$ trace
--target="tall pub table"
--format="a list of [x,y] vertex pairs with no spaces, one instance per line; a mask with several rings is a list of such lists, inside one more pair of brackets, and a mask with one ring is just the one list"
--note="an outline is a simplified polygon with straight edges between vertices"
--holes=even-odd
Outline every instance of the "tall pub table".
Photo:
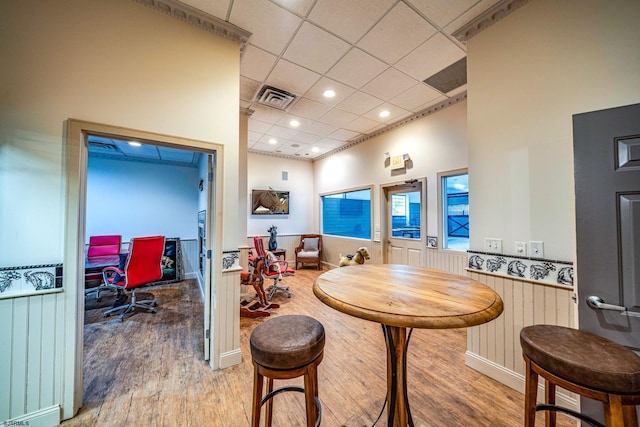
[[364,264],[333,269],[317,277],[313,287],[314,295],[325,304],[343,313],[381,324],[385,338],[387,353],[387,392],[386,401],[389,427],[400,427],[413,426],[407,392],[407,349],[413,328],[440,329],[468,327],[483,324],[496,318],[502,313],[503,303],[499,295],[485,285],[467,277],[432,269],[390,264],[374,265]]

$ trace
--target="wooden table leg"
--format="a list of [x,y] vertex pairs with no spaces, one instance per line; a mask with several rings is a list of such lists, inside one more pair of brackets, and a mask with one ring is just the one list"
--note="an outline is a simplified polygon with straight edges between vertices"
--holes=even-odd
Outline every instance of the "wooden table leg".
[[406,377],[407,369],[406,352],[408,341],[406,328],[383,325],[387,347],[387,394],[388,426],[399,427],[413,426],[413,421],[411,417],[407,392],[407,381]]

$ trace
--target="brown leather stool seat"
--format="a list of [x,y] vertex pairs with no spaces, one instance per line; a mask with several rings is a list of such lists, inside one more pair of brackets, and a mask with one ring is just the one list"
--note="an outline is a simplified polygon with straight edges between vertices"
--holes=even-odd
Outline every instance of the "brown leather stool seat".
[[[636,404],[640,404],[640,357],[629,349],[607,339],[584,331],[553,325],[534,325],[521,329],[520,339],[526,366],[525,417],[525,427],[534,427],[536,410],[547,410],[547,426],[555,426],[555,411],[564,412],[596,425],[602,425],[587,417],[555,405],[555,387],[559,386],[582,396],[602,401],[604,409],[606,426],[637,426]],[[536,406],[538,375],[545,377],[546,404]]]
[[[322,324],[309,316],[299,315],[284,315],[267,320],[256,327],[253,331],[250,338],[250,346],[254,368],[254,388],[252,418],[252,427],[258,427],[260,422],[261,406],[266,403],[266,426],[271,426],[273,406],[272,396],[284,391],[300,391],[305,393],[305,398],[308,427],[319,425],[321,417],[321,410],[318,393],[317,367],[322,360],[325,341],[325,333]],[[304,375],[304,388],[298,387],[284,387],[273,391],[273,379],[290,379]],[[264,377],[267,377],[267,394],[262,398]]]

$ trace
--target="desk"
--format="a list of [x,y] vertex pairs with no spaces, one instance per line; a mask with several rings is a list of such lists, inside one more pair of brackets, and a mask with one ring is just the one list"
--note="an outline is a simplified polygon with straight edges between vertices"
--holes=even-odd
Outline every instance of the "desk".
[[369,265],[365,264],[334,269],[320,275],[314,283],[313,290],[317,298],[330,307],[350,315],[382,324],[387,350],[387,390],[388,426],[402,426],[413,425],[407,394],[406,355],[412,328],[442,329],[475,326],[492,320],[499,316],[503,309],[503,303],[499,295],[485,285],[466,277],[437,270],[400,265]]
[[85,259],[85,288],[95,287],[100,285],[102,277],[102,269],[109,266],[119,267],[120,254],[113,255],[99,256]]

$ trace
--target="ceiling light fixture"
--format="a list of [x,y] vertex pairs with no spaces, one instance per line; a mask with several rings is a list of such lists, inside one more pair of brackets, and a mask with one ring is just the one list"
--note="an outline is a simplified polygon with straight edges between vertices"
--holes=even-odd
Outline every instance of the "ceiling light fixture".
[[128,144],[131,146],[136,147],[140,147],[142,144],[138,142],[133,141],[129,141]]
[[384,110],[379,113],[379,115],[380,117],[385,118],[389,116],[390,114],[391,113],[387,110]]
[[290,124],[290,126],[294,127],[298,127],[300,124],[300,122],[296,120],[291,120],[289,124]]
[[328,98],[332,98],[335,97],[336,93],[335,91],[331,89],[328,89],[323,92],[324,97]]
[[313,147],[311,151],[315,153],[319,152],[321,150],[317,147]]
[[268,142],[273,145],[277,144],[277,140],[274,138],[270,138]]

